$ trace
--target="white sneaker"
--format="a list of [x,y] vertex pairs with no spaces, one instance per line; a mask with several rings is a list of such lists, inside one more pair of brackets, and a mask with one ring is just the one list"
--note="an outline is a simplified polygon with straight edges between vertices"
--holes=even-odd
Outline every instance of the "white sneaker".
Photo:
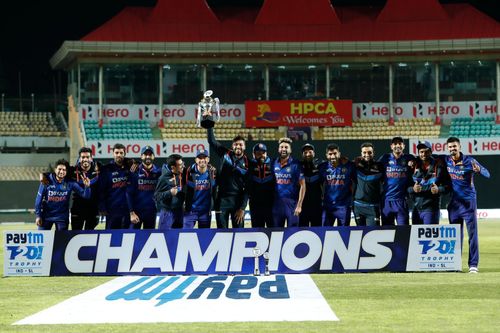
[[477,267],[471,266],[469,269],[469,273],[477,274],[479,272]]

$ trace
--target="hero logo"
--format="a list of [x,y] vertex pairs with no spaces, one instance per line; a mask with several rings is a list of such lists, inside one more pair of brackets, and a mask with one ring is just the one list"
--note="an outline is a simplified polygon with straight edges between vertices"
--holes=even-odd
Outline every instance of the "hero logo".
[[367,117],[365,116],[367,116],[367,111],[366,113],[367,107],[367,105],[365,104],[361,104],[361,107],[357,106],[356,109],[357,118]]
[[171,149],[172,153],[184,154],[193,153],[193,154],[197,151],[206,149],[204,144],[198,144],[194,143],[196,144],[172,144]]
[[451,255],[455,254],[456,236],[456,228],[452,227],[440,226],[441,227],[436,227],[418,228],[418,238],[428,238],[425,240],[419,240],[419,245],[421,245],[421,255],[430,255],[429,251],[433,250],[435,254],[444,255]]
[[129,301],[133,301],[137,300],[146,301],[153,299],[158,302],[156,306],[162,305],[168,302],[181,299],[196,300],[201,298],[211,300],[215,300],[225,296],[227,299],[254,299],[258,298],[267,299],[289,299],[290,295],[288,289],[287,282],[284,275],[276,275],[273,280],[264,281],[254,276],[214,276],[210,277],[190,276],[158,277],[142,277],[112,293],[107,296],[105,300],[112,301],[122,300]]
[[[284,231],[275,231],[270,233],[258,232],[216,232],[207,244],[206,239],[200,241],[198,233],[179,232],[177,242],[167,245],[167,233],[152,233],[144,239],[136,239],[136,233],[112,234],[108,233],[90,234],[76,234],[68,243],[64,253],[64,263],[67,270],[73,273],[109,273],[108,262],[117,260],[116,273],[149,274],[185,272],[188,268],[195,272],[249,273],[249,267],[243,264],[254,260],[253,248],[258,247],[264,251],[269,250],[269,271],[281,269],[297,272],[303,272],[316,267],[321,271],[328,272],[342,270],[370,270],[381,269],[387,266],[393,257],[392,249],[383,243],[394,243],[396,230],[349,230],[347,244],[339,231],[326,231],[323,237],[307,229],[290,234],[286,239]],[[88,256],[82,257],[79,251],[86,251]]]
[[[44,244],[44,235],[40,233],[34,233],[30,232],[28,233],[10,233],[6,234],[6,239],[7,251],[10,251],[9,260],[15,260],[18,256],[22,256],[29,260],[38,260],[42,259],[42,257],[44,246],[42,245],[33,245],[36,244]],[[8,245],[10,244],[19,244],[17,245]]]
[[130,113],[128,109],[124,108],[116,108],[118,109],[110,108],[107,108],[103,109],[103,117],[110,118],[128,118],[130,115]]
[[413,117],[416,118],[422,117],[424,114],[423,110],[423,106],[422,104],[418,104],[418,106],[413,106]]
[[[160,113],[156,107],[153,109],[147,106],[144,106],[144,108],[139,108],[139,119],[156,119],[160,117]],[[186,111],[182,108],[175,108],[171,109],[167,107],[162,110],[162,117],[165,118],[185,118],[186,114]]]

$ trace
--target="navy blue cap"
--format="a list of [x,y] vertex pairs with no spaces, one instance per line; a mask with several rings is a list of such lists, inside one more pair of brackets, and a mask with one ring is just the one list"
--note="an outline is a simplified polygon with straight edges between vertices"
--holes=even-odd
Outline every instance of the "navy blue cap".
[[147,153],[145,152],[150,151],[154,156],[154,150],[151,146],[147,145],[143,147],[142,146],[140,153],[141,155]]
[[400,143],[404,143],[404,139],[402,137],[398,136],[397,137],[393,137],[391,141],[391,144]]
[[428,141],[419,141],[419,143],[417,145],[417,150],[424,149],[428,149],[432,151],[432,146],[430,142]]
[[259,143],[255,145],[254,144],[253,151],[254,153],[258,151],[267,152],[267,146],[263,143]]
[[208,150],[204,149],[198,149],[196,153],[196,157],[199,158],[201,156],[209,157],[209,153]]

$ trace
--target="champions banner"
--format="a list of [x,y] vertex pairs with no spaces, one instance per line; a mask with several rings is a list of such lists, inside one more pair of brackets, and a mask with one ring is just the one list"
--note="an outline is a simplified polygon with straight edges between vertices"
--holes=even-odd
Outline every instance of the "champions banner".
[[245,121],[247,127],[276,127],[281,126],[296,127],[317,126],[321,127],[342,126],[352,126],[352,100],[275,100],[274,100],[272,101],[245,101]]
[[331,273],[389,271],[395,272],[414,271],[461,271],[461,255],[460,230],[458,225],[420,226],[397,226],[380,228],[370,227],[326,227],[306,229],[293,228],[279,229],[256,229],[222,230],[212,229],[190,230],[175,229],[167,231],[129,230],[91,231],[84,232],[66,231],[9,231],[4,233],[4,276],[126,275],[209,274],[253,274],[257,267],[260,272],[281,273]]

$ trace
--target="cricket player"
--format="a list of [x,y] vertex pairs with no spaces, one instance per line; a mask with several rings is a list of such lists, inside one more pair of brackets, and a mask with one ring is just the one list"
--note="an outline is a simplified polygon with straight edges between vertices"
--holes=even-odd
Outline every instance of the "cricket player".
[[129,178],[127,185],[126,197],[130,215],[130,229],[141,229],[141,225],[145,229],[155,229],[156,225],[156,215],[157,213],[154,198],[154,194],[158,180],[161,175],[161,169],[154,164],[155,155],[154,150],[151,146],[147,145],[141,148],[141,163],[135,172],[131,172]]
[[404,154],[405,145],[402,137],[394,137],[391,142],[391,146],[392,153],[384,154],[379,160],[385,168],[384,186],[383,187],[384,200],[382,200],[381,211],[382,225],[394,225],[394,220],[396,220],[398,225],[409,225],[409,211],[407,202],[408,188],[413,184],[412,179],[413,169],[411,165],[414,161],[414,156],[409,154]]
[[130,171],[125,161],[126,149],[124,145],[117,143],[112,147],[113,157],[113,161],[103,167],[103,170],[100,176],[99,187],[99,214],[106,217],[106,229],[128,229],[130,225],[130,216],[126,198],[127,184],[129,179]]
[[210,228],[211,222],[211,212],[213,205],[213,199],[216,188],[215,169],[209,165],[209,152],[205,149],[201,149],[196,152],[195,163],[186,170],[186,179],[184,189],[185,193],[185,210],[183,220],[183,229],[193,229],[197,221],[198,223],[198,228]]
[[181,155],[175,154],[171,154],[167,159],[167,163],[163,167],[162,174],[159,179],[155,191],[154,196],[157,208],[160,212],[159,225],[158,229],[162,230],[166,230],[174,228],[182,228],[183,224],[183,207],[185,195],[183,191],[183,179],[184,163]]
[[69,222],[69,203],[72,191],[74,191],[79,195],[87,199],[90,198],[91,191],[90,187],[90,180],[84,176],[83,180],[84,188],[82,189],[76,182],[67,180],[66,176],[69,163],[64,160],[58,160],[55,164],[54,172],[49,175],[48,180],[48,185],[40,184],[35,202],[36,224],[39,230],[51,230],[54,223],[56,226],[56,230],[68,230]]
[[461,151],[460,139],[454,137],[447,138],[447,147],[449,154],[445,159],[447,170],[451,179],[451,198],[448,205],[449,221],[453,224],[460,224],[463,238],[463,226],[464,220],[466,225],[469,238],[469,253],[468,264],[470,273],[478,273],[479,251],[477,224],[477,196],[473,181],[474,175],[479,174],[487,178],[491,177],[489,171],[475,160],[473,157],[464,155]]
[[380,226],[380,203],[382,199],[382,186],[385,173],[385,170],[382,164],[374,160],[375,154],[373,144],[369,142],[361,144],[361,156],[355,159],[354,163],[356,168],[356,180],[354,192],[353,212],[355,217],[356,224],[359,226]]
[[247,185],[249,197],[249,202],[252,228],[260,228],[272,226],[273,213],[272,212],[275,192],[276,182],[273,171],[273,162],[267,154],[267,146],[262,143],[256,143],[253,148],[253,158],[249,162],[248,184]]
[[354,163],[347,158],[342,156],[338,145],[332,143],[327,146],[326,153],[327,162],[320,166],[320,173],[323,184],[323,207],[322,226],[333,226],[337,219],[338,226],[349,226],[351,217],[352,189],[356,180],[356,173]]
[[299,216],[302,210],[302,205],[306,191],[305,181],[301,166],[299,162],[291,157],[292,150],[291,146],[292,140],[289,138],[281,138],[279,141],[279,156],[274,163],[273,169],[276,180],[275,197],[273,205],[273,223],[270,227],[284,227],[287,220],[287,227],[299,227]]
[[432,145],[427,141],[420,141],[417,145],[418,158],[415,163],[413,178],[414,185],[407,188],[408,192],[414,203],[414,207],[412,211],[412,224],[439,224],[440,214],[440,196],[448,191],[449,187],[448,177],[444,164],[441,159],[432,158]]
[[217,182],[218,189],[215,204],[217,228],[229,228],[229,216],[231,219],[233,228],[244,228],[244,214],[248,200],[248,195],[246,187],[246,180],[248,169],[248,159],[245,153],[245,139],[241,136],[237,136],[233,138],[231,149],[225,147],[216,140],[213,128],[207,128],[207,135],[208,142],[213,152],[217,154],[221,160],[221,166],[217,178]]
[[321,180],[319,166],[322,162],[321,160],[315,157],[315,147],[311,144],[307,143],[302,146],[302,161],[301,159],[302,170],[304,174],[307,195],[304,198],[302,207],[302,211],[299,217],[299,227],[322,226],[322,182]]

